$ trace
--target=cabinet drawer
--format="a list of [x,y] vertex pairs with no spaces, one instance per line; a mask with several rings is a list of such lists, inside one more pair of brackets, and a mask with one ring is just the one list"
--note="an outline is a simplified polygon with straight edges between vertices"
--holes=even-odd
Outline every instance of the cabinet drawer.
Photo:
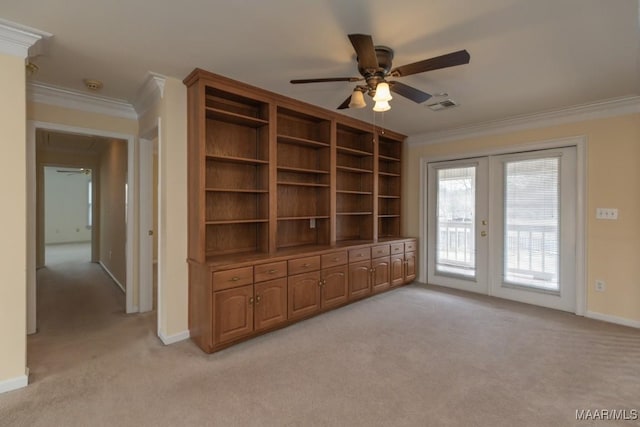
[[411,241],[409,242],[405,242],[404,247],[405,252],[414,252],[416,249],[416,245],[417,247],[416,241]]
[[266,264],[258,265],[254,266],[255,282],[260,282],[273,279],[284,277],[287,275],[287,265],[286,261],[283,261]]
[[391,244],[391,253],[392,255],[405,253],[404,252],[404,244],[402,243],[394,243],[396,244]]
[[351,263],[360,261],[369,260],[371,256],[371,251],[369,247],[366,248],[356,249],[349,250],[349,262]]
[[241,286],[251,284],[253,283],[253,266],[214,272],[212,276],[213,286],[213,290],[222,290]]
[[375,259],[376,258],[380,257],[389,256],[390,254],[390,246],[388,245],[381,245],[379,246],[373,246],[371,249],[371,257]]
[[320,255],[309,257],[294,259],[288,261],[288,274],[291,275],[313,271],[320,269]]
[[332,267],[335,266],[342,265],[346,264],[348,259],[346,250],[338,252],[327,254],[321,256],[321,262],[322,268]]

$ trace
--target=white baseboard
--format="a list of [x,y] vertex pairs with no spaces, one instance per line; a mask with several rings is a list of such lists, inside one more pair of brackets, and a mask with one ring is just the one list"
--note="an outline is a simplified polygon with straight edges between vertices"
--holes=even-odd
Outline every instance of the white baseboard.
[[6,380],[0,381],[0,393],[4,393],[26,387],[28,384],[28,369],[27,367],[25,374],[21,376],[14,378]]
[[122,292],[126,294],[126,289],[103,263],[102,261],[97,262],[99,263],[99,264],[102,268],[111,278],[118,286],[122,291]]
[[190,338],[190,332],[187,330],[177,334],[166,336],[160,331],[158,332],[158,336],[165,345],[170,345]]
[[591,311],[586,311],[585,317],[591,318],[593,319],[607,322],[635,328],[640,328],[640,321],[615,316]]

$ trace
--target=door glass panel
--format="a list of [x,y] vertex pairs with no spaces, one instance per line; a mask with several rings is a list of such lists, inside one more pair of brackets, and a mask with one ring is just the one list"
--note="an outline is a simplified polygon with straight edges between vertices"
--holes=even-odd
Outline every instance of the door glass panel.
[[437,199],[436,266],[436,272],[448,274],[462,275],[466,277],[476,277],[475,215],[476,199],[476,166],[440,169],[437,172]]
[[503,275],[505,283],[559,292],[559,157],[547,158],[505,162],[504,179],[504,268]]

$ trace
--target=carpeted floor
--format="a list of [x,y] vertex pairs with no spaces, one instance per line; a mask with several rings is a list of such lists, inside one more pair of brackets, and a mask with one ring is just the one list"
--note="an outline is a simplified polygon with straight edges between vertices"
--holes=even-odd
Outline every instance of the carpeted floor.
[[640,331],[537,307],[416,284],[364,300],[208,356],[188,340],[165,348],[155,335],[155,314],[123,315],[124,296],[97,265],[84,262],[39,270],[39,333],[28,338],[30,384],[27,388],[0,395],[0,426],[536,426],[566,426],[639,425],[640,421],[576,421],[576,410],[622,409],[631,417],[640,407]]

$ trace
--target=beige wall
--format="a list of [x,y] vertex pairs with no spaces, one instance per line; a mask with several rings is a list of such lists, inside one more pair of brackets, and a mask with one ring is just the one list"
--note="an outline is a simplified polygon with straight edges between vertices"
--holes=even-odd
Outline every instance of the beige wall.
[[137,120],[114,117],[96,113],[88,112],[40,103],[30,102],[27,105],[27,119],[37,121],[97,130],[130,135],[137,135],[138,131],[138,124]]
[[[640,253],[640,223],[638,217],[640,203],[640,114],[628,115],[482,137],[431,145],[409,145],[405,151],[404,171],[406,178],[403,192],[404,234],[418,237],[420,228],[419,208],[420,176],[420,159],[454,155],[462,157],[480,150],[511,146],[575,136],[585,136],[587,140],[587,236],[587,310],[593,312],[640,322],[640,263],[637,258]],[[596,207],[619,208],[619,221],[595,220]],[[595,292],[593,284],[596,279],[605,280],[607,287],[605,292]]]
[[0,269],[2,276],[0,283],[0,382],[16,379],[25,375],[26,359],[26,181],[26,136],[25,117],[26,103],[24,58],[0,54],[0,123],[0,143],[2,147],[0,158],[0,196],[3,201],[0,211],[0,223],[7,225],[3,231],[3,237],[0,241]]
[[126,209],[125,196],[125,185],[127,181],[127,146],[126,141],[113,139],[106,142],[100,157],[100,165],[99,169],[100,179],[99,202],[100,210],[100,245],[99,258],[102,263],[118,281],[121,285],[126,286],[126,226],[125,213]]
[[167,78],[159,110],[161,121],[159,137],[159,206],[158,210],[159,220],[159,291],[161,295],[158,306],[159,318],[159,334],[169,339],[188,330],[188,288],[187,247],[187,89],[179,79]]

